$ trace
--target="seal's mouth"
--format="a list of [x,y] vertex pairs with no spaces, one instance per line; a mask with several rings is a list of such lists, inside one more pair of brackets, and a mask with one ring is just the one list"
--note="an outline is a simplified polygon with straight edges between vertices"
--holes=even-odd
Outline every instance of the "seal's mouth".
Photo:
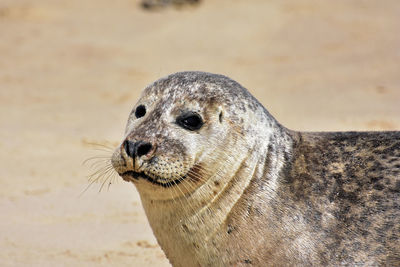
[[142,178],[154,184],[161,186],[165,188],[171,187],[177,185],[183,181],[186,177],[186,175],[175,180],[169,181],[164,182],[166,183],[160,182],[160,180],[165,180],[163,179],[155,179],[147,175],[143,172],[140,172],[129,171],[122,173],[120,176],[126,181],[138,180],[141,178]]

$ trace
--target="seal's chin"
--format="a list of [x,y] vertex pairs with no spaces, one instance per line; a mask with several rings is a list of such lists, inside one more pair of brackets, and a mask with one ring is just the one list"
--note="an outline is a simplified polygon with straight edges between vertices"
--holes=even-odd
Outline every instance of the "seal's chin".
[[119,175],[126,181],[131,181],[138,180],[141,178],[146,180],[152,183],[166,188],[171,187],[177,185],[183,181],[186,177],[186,175],[175,180],[166,180],[162,178],[153,178],[147,175],[143,172],[140,172],[128,171],[121,174]]

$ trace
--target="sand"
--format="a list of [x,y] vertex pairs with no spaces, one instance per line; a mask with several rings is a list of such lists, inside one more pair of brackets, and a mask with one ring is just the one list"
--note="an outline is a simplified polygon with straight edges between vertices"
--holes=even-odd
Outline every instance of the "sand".
[[159,77],[181,70],[201,70],[228,75],[248,88],[280,122],[293,130],[400,130],[400,4],[399,0],[371,1],[347,0],[327,1],[295,0],[291,1],[271,0],[204,0],[199,6],[177,9],[172,8],[146,13],[135,0],[58,0],[1,0],[0,5],[0,247],[0,266],[170,266],[149,227],[134,186],[115,176],[94,184],[84,191],[88,184],[87,176],[107,162],[91,167],[92,161],[83,165],[84,159],[111,155],[110,149],[97,149],[91,142],[113,148],[121,141],[127,117],[142,88]]

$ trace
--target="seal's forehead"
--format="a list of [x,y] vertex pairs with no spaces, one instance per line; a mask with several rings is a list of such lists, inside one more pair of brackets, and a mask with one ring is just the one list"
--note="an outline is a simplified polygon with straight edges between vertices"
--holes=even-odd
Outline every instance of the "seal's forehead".
[[236,82],[225,76],[203,72],[179,72],[160,79],[150,85],[144,90],[144,94],[167,98],[171,101],[184,98],[198,100],[198,101],[214,99],[214,100],[228,104],[232,102],[236,99],[247,99],[250,103],[254,99],[246,89]]

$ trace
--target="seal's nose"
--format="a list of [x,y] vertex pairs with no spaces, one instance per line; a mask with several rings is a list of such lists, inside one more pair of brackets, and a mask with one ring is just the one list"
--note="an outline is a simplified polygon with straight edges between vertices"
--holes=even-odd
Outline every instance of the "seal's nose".
[[141,141],[133,142],[129,140],[125,140],[123,144],[125,150],[128,156],[132,158],[139,157],[149,154],[152,148],[152,144],[147,142]]

